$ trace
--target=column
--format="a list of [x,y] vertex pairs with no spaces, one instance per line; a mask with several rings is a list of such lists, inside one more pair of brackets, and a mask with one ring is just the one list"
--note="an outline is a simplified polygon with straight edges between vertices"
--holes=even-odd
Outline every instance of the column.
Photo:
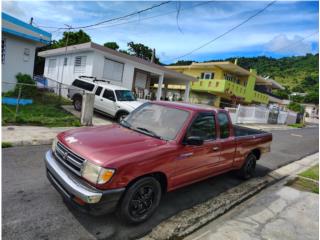
[[159,101],[161,100],[162,90],[162,88],[164,77],[165,76],[161,75],[160,74],[158,82],[158,86],[156,100]]
[[184,96],[184,100],[185,102],[189,102],[190,87],[191,83],[189,80],[186,84],[186,86]]

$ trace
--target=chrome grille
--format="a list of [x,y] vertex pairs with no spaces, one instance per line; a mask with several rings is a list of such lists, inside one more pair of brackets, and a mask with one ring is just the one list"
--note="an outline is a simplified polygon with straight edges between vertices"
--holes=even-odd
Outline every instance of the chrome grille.
[[55,155],[59,161],[61,163],[67,168],[73,172],[74,173],[80,176],[81,174],[81,172],[82,166],[85,160],[81,157],[74,153],[69,149],[59,142],[58,141],[56,148]]

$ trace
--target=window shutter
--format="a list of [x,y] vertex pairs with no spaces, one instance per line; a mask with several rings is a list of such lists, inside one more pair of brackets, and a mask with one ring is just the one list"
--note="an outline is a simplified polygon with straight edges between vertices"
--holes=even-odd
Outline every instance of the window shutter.
[[74,73],[83,73],[85,72],[86,62],[86,56],[77,56],[76,58],[75,56],[74,69]]
[[103,77],[104,78],[108,80],[121,82],[123,73],[124,65],[123,63],[118,62],[105,58],[104,64]]

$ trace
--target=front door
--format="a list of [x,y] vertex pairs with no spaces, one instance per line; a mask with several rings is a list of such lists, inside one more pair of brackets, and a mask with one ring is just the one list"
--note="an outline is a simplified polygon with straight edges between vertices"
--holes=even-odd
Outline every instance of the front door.
[[96,95],[95,103],[95,107],[99,110],[109,115],[114,116],[115,116],[117,110],[116,107],[116,101],[114,93],[114,91],[107,89],[105,89],[102,94],[103,95],[97,96]]
[[215,118],[212,112],[206,113],[200,113],[195,119],[192,123],[187,132],[185,138],[192,136],[195,137],[200,137],[204,142],[201,146],[187,145],[181,146],[181,150],[177,152],[175,172],[172,180],[175,186],[176,187],[186,185],[199,180],[207,177],[213,174],[213,170],[219,161],[220,153],[220,143],[216,141],[216,129]]

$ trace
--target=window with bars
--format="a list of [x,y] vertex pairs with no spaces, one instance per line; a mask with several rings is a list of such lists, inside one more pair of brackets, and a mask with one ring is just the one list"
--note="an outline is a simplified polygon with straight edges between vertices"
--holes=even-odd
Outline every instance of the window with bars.
[[2,64],[6,63],[5,62],[6,50],[6,40],[4,37],[2,40],[2,46],[1,44],[2,48],[2,53],[1,51],[2,55]]
[[48,66],[48,74],[51,74],[55,72],[56,64],[56,59],[49,59]]
[[75,56],[74,67],[74,73],[83,73],[85,72],[86,64],[86,56],[77,56],[76,58]]

